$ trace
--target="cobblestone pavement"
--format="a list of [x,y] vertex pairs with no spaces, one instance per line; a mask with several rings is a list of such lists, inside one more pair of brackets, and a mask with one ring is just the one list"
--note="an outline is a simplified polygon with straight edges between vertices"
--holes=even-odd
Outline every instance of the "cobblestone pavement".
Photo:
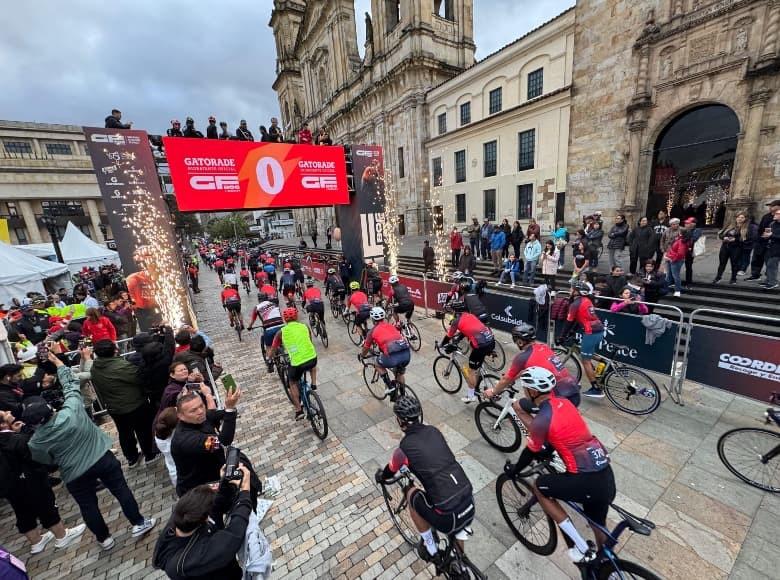
[[[431,574],[401,540],[384,511],[383,501],[372,480],[372,473],[385,462],[400,436],[387,401],[375,401],[367,392],[343,324],[328,318],[331,342],[327,351],[319,345],[319,392],[327,412],[331,433],[320,443],[307,424],[293,422],[291,408],[276,377],[265,373],[256,333],[247,333],[240,344],[218,305],[216,276],[205,270],[196,304],[200,326],[216,343],[217,357],[243,388],[236,442],[251,458],[260,476],[278,475],[283,489],[263,521],[264,530],[272,543],[276,568],[274,578],[431,578]],[[605,401],[583,401],[582,409],[594,432],[610,449],[619,492],[616,502],[637,515],[650,517],[658,526],[651,537],[630,536],[622,548],[624,557],[638,560],[667,578],[773,578],[780,567],[780,541],[775,528],[780,514],[780,499],[739,482],[726,471],[717,457],[716,442],[721,433],[735,426],[758,425],[765,406],[710,389],[687,387],[684,408],[667,401],[648,419],[620,414]],[[473,410],[439,389],[431,375],[432,341],[442,334],[440,322],[415,317],[426,343],[408,368],[407,379],[423,401],[426,421],[440,428],[474,484],[476,501],[475,536],[467,543],[467,551],[491,580],[509,578],[568,578],[577,574],[561,549],[548,559],[530,553],[515,540],[500,514],[495,497],[495,479],[506,457],[483,442],[473,420]],[[106,492],[101,492],[101,506],[117,543],[113,551],[103,554],[88,531],[78,545],[59,553],[49,546],[43,554],[28,558],[23,540],[15,531],[10,510],[3,505],[0,543],[27,560],[32,578],[162,578],[149,564],[156,534],[134,542],[115,500]],[[166,520],[175,499],[163,465],[125,472],[144,513]],[[80,518],[72,500],[62,487],[56,491],[65,525],[77,524]],[[245,300],[244,314],[255,302],[254,295]],[[115,437],[110,421],[106,427]]]

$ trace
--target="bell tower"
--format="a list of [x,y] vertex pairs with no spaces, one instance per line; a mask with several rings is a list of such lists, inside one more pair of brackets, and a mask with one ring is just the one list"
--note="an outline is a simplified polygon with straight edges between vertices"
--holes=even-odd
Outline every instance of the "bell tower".
[[276,78],[272,86],[279,98],[283,128],[286,133],[299,127],[305,115],[305,104],[303,83],[301,73],[300,64],[296,54],[296,41],[306,8],[306,0],[274,0],[274,7],[269,25],[272,29],[275,38],[277,59],[276,66]]

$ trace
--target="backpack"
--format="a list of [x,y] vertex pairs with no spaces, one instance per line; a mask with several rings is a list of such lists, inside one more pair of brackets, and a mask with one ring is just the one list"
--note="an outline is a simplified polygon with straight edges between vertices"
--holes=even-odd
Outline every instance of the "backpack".
[[550,311],[550,318],[553,320],[566,320],[571,302],[570,298],[564,297],[558,297],[552,304]]

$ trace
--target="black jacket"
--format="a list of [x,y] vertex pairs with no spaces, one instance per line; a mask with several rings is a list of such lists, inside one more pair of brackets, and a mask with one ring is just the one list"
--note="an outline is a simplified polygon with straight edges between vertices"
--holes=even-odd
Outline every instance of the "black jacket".
[[129,334],[130,326],[130,320],[124,315],[116,311],[112,311],[106,308],[103,313],[111,322],[114,326],[118,336],[121,335],[127,336]]
[[16,419],[21,419],[22,409],[22,403],[26,394],[20,386],[16,386],[4,384],[0,384],[0,410],[6,411],[10,411]]
[[171,453],[177,468],[177,494],[181,496],[198,485],[220,480],[220,470],[225,462],[224,448],[232,444],[235,435],[236,419],[236,412],[209,410],[205,422],[199,425],[191,424],[180,421],[177,426],[172,437]]
[[650,274],[643,273],[643,285],[645,301],[656,303],[667,287],[666,276],[656,271]]
[[616,276],[608,275],[605,282],[606,284],[607,290],[604,295],[612,297],[619,297],[621,292],[625,288],[627,284],[627,280],[626,276]]
[[236,129],[236,138],[241,141],[254,141],[254,138],[251,132],[248,128],[246,130],[240,127]]
[[268,129],[268,136],[270,142],[282,142],[283,138],[281,129],[272,125]]
[[470,274],[473,274],[476,267],[476,260],[473,254],[464,254],[460,258],[458,265],[459,271]]
[[169,381],[169,367],[173,359],[175,348],[175,343],[172,331],[166,327],[163,336],[163,342],[152,340],[141,348],[141,361],[139,365],[139,376],[147,393],[151,394],[152,398],[159,399],[160,395]]
[[183,132],[183,137],[190,138],[203,138],[203,134],[192,126],[187,125]]
[[129,129],[132,127],[128,124],[123,124],[112,115],[110,115],[105,118],[105,128],[116,129]]
[[759,245],[768,246],[768,240],[762,237],[762,235],[768,227],[769,227],[773,220],[773,215],[770,213],[766,213],[761,219],[759,223],[757,232],[758,236],[757,243]]
[[[780,222],[773,220],[768,227],[771,229],[771,235],[768,241],[768,244],[766,252],[766,257],[780,257]],[[763,230],[759,231],[763,233]]]
[[658,243],[656,234],[652,226],[649,225],[645,226],[639,226],[630,232],[628,239],[631,254],[635,254],[640,258],[648,258],[654,256]]
[[218,129],[216,125],[211,125],[210,123],[207,127],[206,135],[208,139],[218,139]]
[[[48,316],[35,312],[32,316],[24,315],[12,325],[12,331],[15,329],[18,334],[24,334],[32,343],[36,344],[40,342],[46,337],[49,326]],[[11,331],[9,334],[12,340],[18,340],[18,336],[16,336]]]
[[609,241],[607,245],[608,249],[614,249],[621,250],[625,247],[627,238],[629,233],[629,229],[628,224],[624,222],[622,223],[613,225],[608,234]]
[[176,537],[174,523],[169,521],[156,543],[153,558],[153,564],[155,568],[164,570],[168,577],[175,580],[183,579],[192,580],[206,579],[237,580],[242,579],[242,571],[236,560],[236,556],[244,540],[252,506],[249,492],[241,491],[236,495],[225,524],[208,522],[200,527],[189,537]]

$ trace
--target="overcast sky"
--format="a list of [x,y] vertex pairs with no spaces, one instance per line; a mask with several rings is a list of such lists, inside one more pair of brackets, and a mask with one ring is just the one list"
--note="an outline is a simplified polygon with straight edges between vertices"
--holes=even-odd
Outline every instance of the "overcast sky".
[[[0,91],[0,119],[100,126],[112,107],[122,109],[125,119],[152,133],[163,132],[174,117],[182,121],[190,114],[203,129],[210,114],[227,121],[233,130],[240,118],[246,118],[252,130],[279,111],[272,85],[275,75],[275,48],[272,31],[268,26],[273,0],[114,0],[110,3],[93,0],[37,0],[3,3],[3,30],[0,36],[0,70],[3,76]],[[474,0],[477,59],[485,56],[568,8],[574,0]],[[370,9],[371,0],[355,0],[357,27],[361,55],[364,38],[363,13]]]

